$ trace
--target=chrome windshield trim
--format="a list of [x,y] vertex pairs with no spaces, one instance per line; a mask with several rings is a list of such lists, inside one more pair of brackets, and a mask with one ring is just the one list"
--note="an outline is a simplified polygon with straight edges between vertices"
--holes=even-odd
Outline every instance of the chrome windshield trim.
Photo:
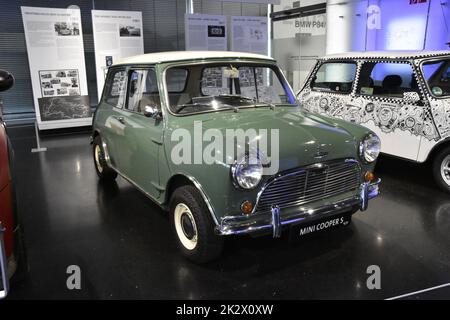
[[171,63],[165,67],[162,71],[161,80],[161,88],[163,91],[164,103],[164,107],[170,115],[177,117],[181,117],[208,113],[212,113],[233,110],[229,108],[221,110],[210,110],[185,114],[177,114],[172,111],[169,104],[169,93],[167,89],[166,77],[166,73],[168,69],[175,67],[197,65],[215,64],[219,64],[223,63],[225,64],[238,63],[252,64],[270,67],[269,66],[273,67],[278,70],[278,75],[280,78],[280,82],[283,82],[290,91],[292,97],[296,100],[296,104],[287,104],[285,105],[295,106],[300,105],[296,95],[283,72],[277,64],[275,60],[267,60],[261,59],[261,60],[245,58],[231,58],[225,59],[207,59],[197,60],[191,61],[187,60],[183,62]]
[[9,290],[9,281],[7,269],[7,259],[5,250],[4,239],[4,234],[5,230],[0,223],[0,274],[2,281],[2,287],[0,291],[0,299],[1,299],[5,298],[8,294]]

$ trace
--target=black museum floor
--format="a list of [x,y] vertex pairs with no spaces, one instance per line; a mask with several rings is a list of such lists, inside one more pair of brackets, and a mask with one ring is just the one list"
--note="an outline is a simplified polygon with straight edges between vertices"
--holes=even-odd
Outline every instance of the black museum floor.
[[[432,180],[428,165],[419,165],[385,157],[380,158],[376,173],[383,179],[381,196],[370,203],[368,211],[354,215],[352,226],[315,236],[293,243],[283,239],[237,237],[228,240],[222,259],[204,266],[194,265],[179,256],[166,214],[122,178],[118,178],[116,187],[106,188],[98,183],[92,162],[88,131],[48,133],[42,137],[42,145],[48,148],[47,152],[38,154],[29,152],[35,145],[34,126],[10,127],[9,133],[15,150],[19,211],[23,221],[30,268],[29,276],[13,284],[10,299],[249,299],[361,299],[383,299],[440,285],[450,283],[450,197],[436,188]],[[70,265],[80,265],[82,274],[82,290],[69,291],[66,287],[66,268]],[[366,270],[369,265],[379,265],[381,269],[381,290],[368,290],[366,286]],[[413,295],[409,299],[450,298],[450,286],[432,291]]]

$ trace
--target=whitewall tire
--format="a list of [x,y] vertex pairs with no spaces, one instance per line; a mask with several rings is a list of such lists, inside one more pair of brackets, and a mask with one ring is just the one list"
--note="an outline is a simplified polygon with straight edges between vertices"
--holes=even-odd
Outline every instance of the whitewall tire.
[[117,173],[111,168],[108,165],[105,158],[105,152],[103,144],[101,137],[98,134],[94,139],[92,146],[93,148],[93,157],[95,169],[98,176],[101,180],[113,180],[117,178]]
[[193,185],[186,185],[176,189],[172,195],[169,205],[172,225],[180,251],[187,258],[197,263],[205,263],[214,260],[221,254],[223,247],[223,238],[215,234],[215,226],[208,208],[198,190]]
[[176,205],[174,212],[174,222],[176,231],[178,238],[183,246],[188,250],[194,250],[197,245],[198,236],[197,229],[193,215],[188,206],[183,203],[180,203]]

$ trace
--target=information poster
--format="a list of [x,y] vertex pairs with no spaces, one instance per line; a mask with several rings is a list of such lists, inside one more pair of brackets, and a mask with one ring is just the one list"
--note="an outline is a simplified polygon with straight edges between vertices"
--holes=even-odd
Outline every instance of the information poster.
[[226,18],[225,16],[217,15],[193,14],[185,14],[185,34],[186,50],[210,50],[227,51],[227,41]]
[[93,31],[95,55],[98,98],[100,99],[102,92],[107,68],[120,59],[144,53],[143,35],[142,16],[142,12],[128,11],[92,10]]
[[37,123],[40,130],[48,129],[91,125],[92,119],[87,87],[80,9],[65,9],[30,7],[21,7],[31,77]]
[[247,52],[265,55],[269,54],[268,53],[268,21],[267,17],[234,16],[231,19],[231,50],[239,52]]

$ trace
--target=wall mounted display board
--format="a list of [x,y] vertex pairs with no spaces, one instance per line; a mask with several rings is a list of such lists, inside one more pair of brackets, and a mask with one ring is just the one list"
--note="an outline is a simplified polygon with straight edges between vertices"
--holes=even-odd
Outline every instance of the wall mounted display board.
[[91,125],[92,118],[88,95],[80,11],[79,9],[65,9],[30,7],[21,7],[32,85],[37,124],[40,130]]
[[185,14],[185,34],[186,50],[196,50],[227,51],[227,42],[226,17],[219,15],[191,14]]
[[107,68],[120,59],[144,53],[143,35],[142,16],[142,12],[130,11],[92,10],[92,17],[95,55],[98,96],[100,100],[102,92]]
[[265,55],[268,55],[268,21],[267,17],[234,16],[231,19],[231,51],[247,52]]

